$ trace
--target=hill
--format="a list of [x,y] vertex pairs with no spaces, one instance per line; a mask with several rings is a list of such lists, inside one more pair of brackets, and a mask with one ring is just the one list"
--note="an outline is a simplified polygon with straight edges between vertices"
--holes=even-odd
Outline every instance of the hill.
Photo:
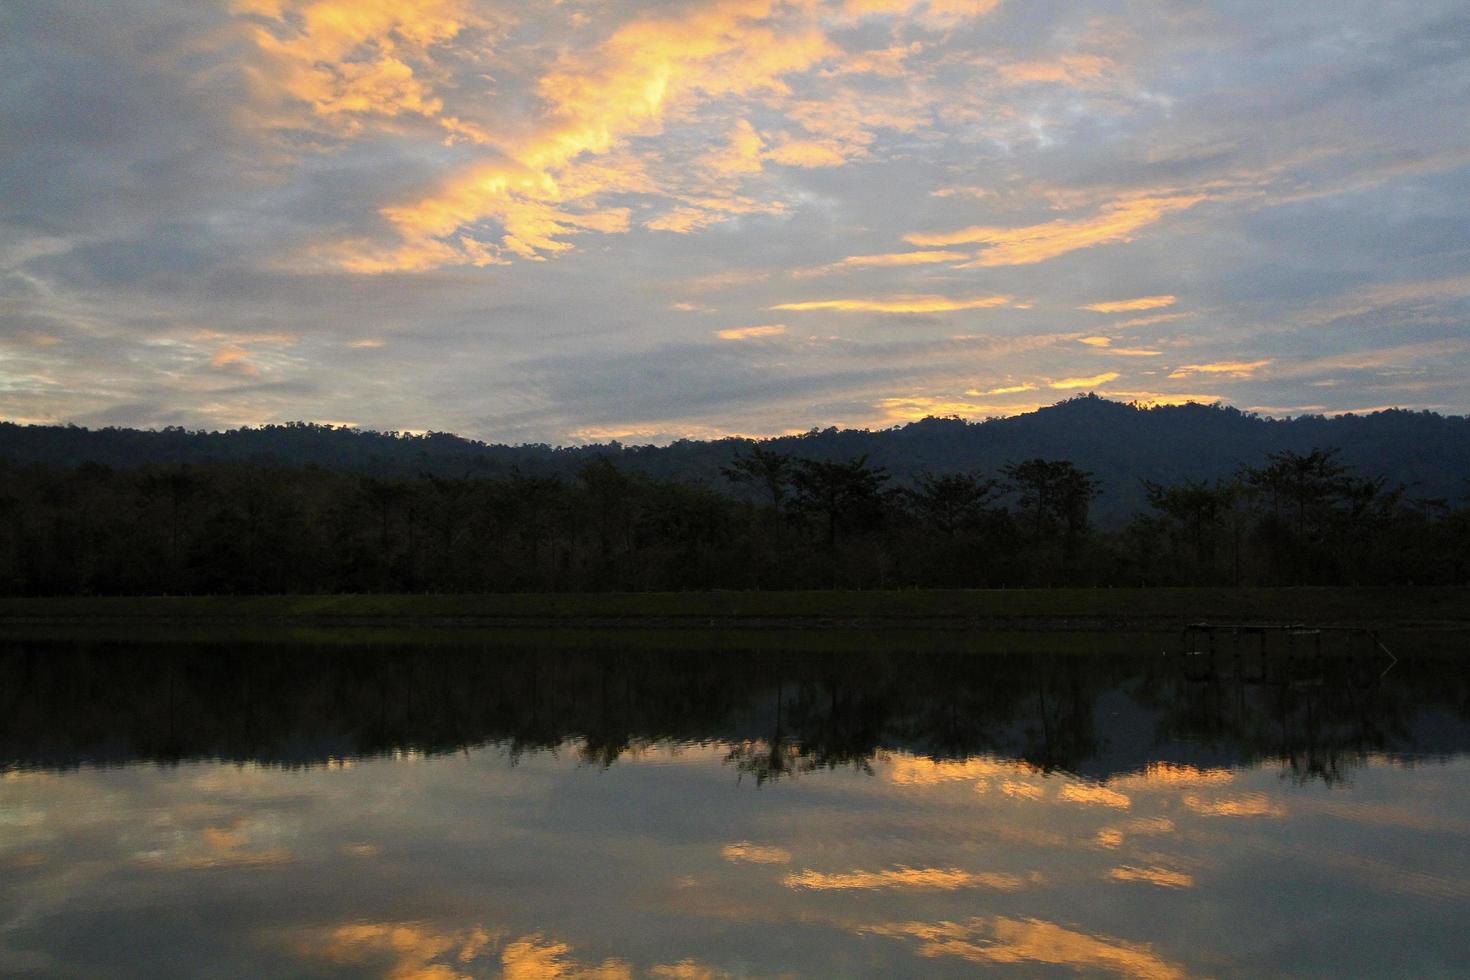
[[[998,471],[1005,463],[1036,457],[1068,459],[1099,476],[1104,488],[1094,514],[1104,523],[1131,514],[1143,504],[1140,482],[1224,477],[1274,451],[1337,448],[1343,462],[1365,474],[1380,475],[1408,486],[1412,497],[1461,501],[1470,491],[1470,417],[1395,410],[1358,415],[1269,419],[1228,407],[1192,405],[1145,408],[1086,395],[1019,416],[976,422],[937,417],[883,430],[826,429],[764,441],[767,448],[797,456],[831,460],[866,455],[904,484],[923,471]],[[667,446],[629,446],[616,443],[569,447],[498,445],[441,433],[416,435],[297,423],[208,432],[172,428],[156,431],[0,424],[0,460],[77,465],[89,462],[118,468],[150,463],[267,462],[389,474],[492,475],[514,471],[537,475],[570,474],[593,457],[608,456],[623,469],[730,489],[719,472],[749,442],[743,439],[681,440]]]

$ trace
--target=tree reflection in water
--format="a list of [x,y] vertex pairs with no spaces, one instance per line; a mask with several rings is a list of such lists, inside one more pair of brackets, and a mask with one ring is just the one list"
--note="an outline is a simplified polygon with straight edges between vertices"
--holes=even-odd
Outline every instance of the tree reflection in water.
[[727,748],[726,762],[757,785],[821,769],[849,767],[870,771],[875,755],[894,750],[951,760],[986,755],[1102,780],[1164,761],[1225,766],[1276,761],[1293,780],[1336,782],[1372,753],[1453,754],[1470,749],[1470,678],[1455,660],[1406,657],[1384,678],[1359,656],[1312,652],[1251,663],[1225,657],[1208,662],[1180,655],[960,654],[929,651],[797,653],[753,649],[739,653],[625,648],[569,649],[367,645],[219,645],[31,642],[10,644],[0,652],[0,768],[64,769],[80,765],[213,759],[295,766],[402,751],[439,754],[487,743],[502,744],[515,756],[573,747],[589,765],[607,766],[649,744],[716,743]]

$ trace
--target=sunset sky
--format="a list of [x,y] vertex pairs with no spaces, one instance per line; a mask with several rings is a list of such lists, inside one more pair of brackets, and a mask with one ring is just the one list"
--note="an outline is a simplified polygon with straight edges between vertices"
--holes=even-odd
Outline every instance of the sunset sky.
[[219,428],[296,419],[458,433],[498,441],[641,441],[896,424],[928,415],[1006,416],[1088,391],[1136,402],[1221,401],[1269,414],[1360,411],[1389,406],[1470,412],[1470,7],[1460,0],[1189,3],[1178,0],[178,0],[5,0],[0,26],[0,417],[30,422]]

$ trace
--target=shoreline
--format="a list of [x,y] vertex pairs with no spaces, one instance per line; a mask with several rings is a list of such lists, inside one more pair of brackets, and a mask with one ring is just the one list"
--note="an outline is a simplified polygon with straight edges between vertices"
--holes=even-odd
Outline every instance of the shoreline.
[[542,593],[475,595],[184,596],[0,598],[0,632],[22,627],[87,626],[289,626],[315,628],[507,629],[532,631],[570,628],[705,631],[905,631],[974,633],[1140,631],[1166,631],[1201,621],[1215,624],[1341,626],[1383,630],[1470,631],[1470,590],[1446,588],[1188,588],[628,593]]

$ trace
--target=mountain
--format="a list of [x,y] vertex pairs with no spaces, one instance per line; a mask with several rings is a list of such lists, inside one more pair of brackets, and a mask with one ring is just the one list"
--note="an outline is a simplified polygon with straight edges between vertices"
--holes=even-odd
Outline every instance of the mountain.
[[[1225,477],[1273,452],[1336,448],[1343,462],[1363,473],[1406,484],[1412,497],[1460,501],[1470,493],[1470,417],[1398,410],[1335,417],[1307,416],[1278,421],[1231,408],[1193,404],[1144,408],[1087,395],[1015,417],[969,422],[955,418],[932,418],[883,430],[825,429],[765,441],[767,449],[822,460],[866,455],[904,484],[923,471],[977,470],[995,474],[1005,463],[1036,457],[1068,459],[1099,476],[1105,489],[1094,514],[1105,523],[1142,507],[1141,480],[1164,482]],[[728,486],[719,472],[749,442],[743,439],[681,440],[667,446],[625,446],[619,443],[571,447],[494,445],[443,433],[414,435],[297,423],[213,432],[34,426],[0,423],[0,458],[20,463],[93,464],[121,467],[150,463],[244,462],[319,466],[383,474],[429,472],[437,475],[570,474],[590,458],[609,455],[620,467],[654,476]]]

